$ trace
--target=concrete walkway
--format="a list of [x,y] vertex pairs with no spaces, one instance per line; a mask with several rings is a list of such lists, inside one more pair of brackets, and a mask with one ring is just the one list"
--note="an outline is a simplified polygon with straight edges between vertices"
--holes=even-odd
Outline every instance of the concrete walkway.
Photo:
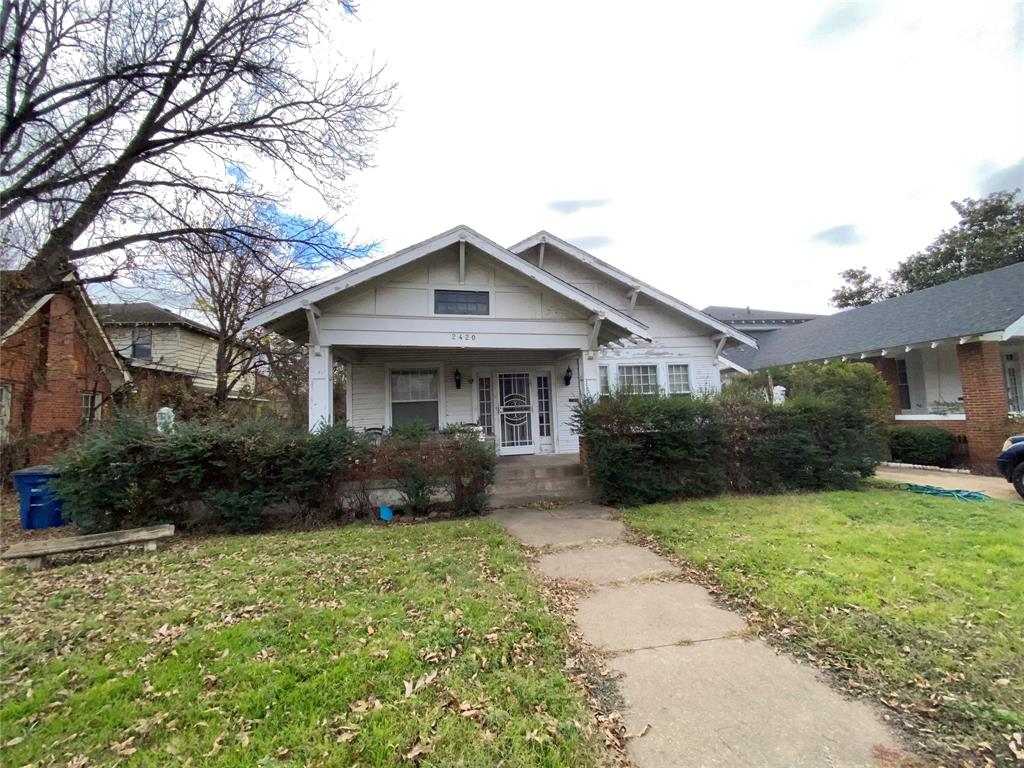
[[1002,477],[993,477],[961,473],[944,472],[935,470],[909,469],[890,467],[879,467],[874,475],[879,479],[890,481],[923,485],[929,485],[951,490],[966,490],[982,492],[993,498],[1009,501],[1024,501],[1016,492],[1013,486]]
[[491,517],[529,546],[543,549],[536,568],[548,578],[570,578],[588,581],[597,588],[578,603],[575,621],[585,640],[607,653],[607,667],[620,675],[619,684],[626,706],[623,714],[628,733],[646,733],[628,742],[629,757],[641,768],[857,768],[894,765],[892,758],[900,744],[872,706],[839,695],[810,667],[778,653],[761,641],[750,637],[743,617],[717,606],[705,588],[682,580],[674,564],[645,548],[623,541],[624,528],[609,509],[582,503],[553,512],[505,508]]

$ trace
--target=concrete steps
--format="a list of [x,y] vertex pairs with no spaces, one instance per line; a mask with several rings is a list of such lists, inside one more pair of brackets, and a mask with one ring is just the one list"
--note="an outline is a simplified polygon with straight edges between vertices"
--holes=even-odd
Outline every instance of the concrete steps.
[[587,483],[587,478],[576,456],[569,458],[561,456],[527,456],[502,459],[497,466],[495,483],[491,490],[490,507],[494,508],[517,506],[540,501],[589,501],[593,494]]

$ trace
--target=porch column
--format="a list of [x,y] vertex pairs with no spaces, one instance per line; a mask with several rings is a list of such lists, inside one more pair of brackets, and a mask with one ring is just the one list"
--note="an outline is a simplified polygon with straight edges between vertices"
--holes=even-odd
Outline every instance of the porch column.
[[994,461],[1003,442],[1010,435],[1009,406],[1004,376],[1002,352],[999,342],[985,341],[959,345],[957,349],[966,421],[966,430],[971,468],[976,474],[995,474]]
[[331,347],[309,344],[308,349],[309,362],[308,369],[308,429],[312,432],[334,423],[333,393],[333,368]]

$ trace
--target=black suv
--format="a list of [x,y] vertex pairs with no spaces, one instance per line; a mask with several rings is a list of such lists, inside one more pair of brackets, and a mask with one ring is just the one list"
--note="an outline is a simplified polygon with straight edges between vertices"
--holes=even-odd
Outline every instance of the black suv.
[[1001,453],[996,460],[997,468],[1007,481],[1012,483],[1019,494],[1024,498],[1024,434],[1010,437],[1003,445]]

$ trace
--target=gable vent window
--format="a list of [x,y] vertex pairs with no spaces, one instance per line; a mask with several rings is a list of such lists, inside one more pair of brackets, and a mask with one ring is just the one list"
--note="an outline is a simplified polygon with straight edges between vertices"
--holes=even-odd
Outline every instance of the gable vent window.
[[489,291],[443,290],[434,290],[434,313],[441,315],[489,315]]

